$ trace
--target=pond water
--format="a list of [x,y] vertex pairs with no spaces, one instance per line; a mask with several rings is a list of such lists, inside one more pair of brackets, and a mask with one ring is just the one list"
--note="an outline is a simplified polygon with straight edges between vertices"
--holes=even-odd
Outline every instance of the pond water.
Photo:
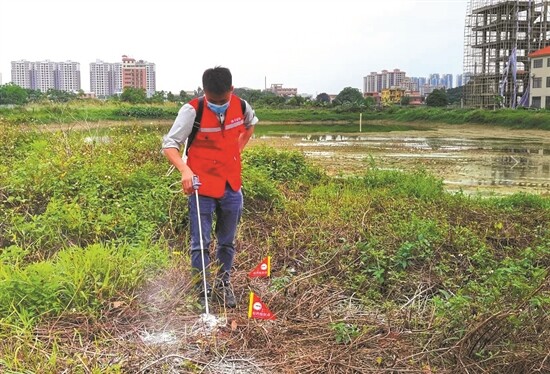
[[285,146],[301,150],[307,156],[322,166],[331,174],[341,174],[362,172],[372,165],[380,168],[406,170],[423,168],[443,179],[447,190],[452,191],[462,190],[467,193],[486,194],[508,194],[521,191],[544,194],[550,194],[550,139],[533,137],[476,137],[471,134],[461,137],[459,132],[450,136],[442,136],[438,133],[432,136],[419,132],[415,134],[346,135],[333,134],[313,135],[262,136],[256,140],[260,142],[280,142]]

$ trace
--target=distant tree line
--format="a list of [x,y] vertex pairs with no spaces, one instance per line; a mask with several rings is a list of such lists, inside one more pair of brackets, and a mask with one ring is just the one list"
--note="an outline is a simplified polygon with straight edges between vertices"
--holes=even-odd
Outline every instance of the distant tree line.
[[[235,94],[244,99],[256,107],[287,108],[308,107],[325,107],[348,112],[356,112],[375,108],[377,104],[374,98],[370,97],[365,98],[358,88],[346,87],[331,101],[330,96],[324,92],[319,94],[315,97],[309,96],[280,96],[270,91],[244,88],[238,88],[234,90]],[[12,83],[8,83],[0,86],[0,105],[5,104],[23,105],[28,103],[45,102],[66,102],[83,98],[85,94],[82,90],[76,93],[50,89],[45,92],[22,88]],[[145,89],[127,88],[119,95],[114,95],[106,100],[110,101],[137,104],[172,102],[184,103],[196,97],[203,95],[203,91],[199,86],[192,94],[183,90],[175,94],[170,91],[156,91],[151,97],[147,97]],[[459,103],[462,93],[461,87],[449,90],[434,90],[426,99],[426,106],[444,106]],[[400,102],[400,106],[407,106],[411,100],[405,96]]]
[[12,83],[8,83],[0,86],[0,104],[6,104],[23,105],[28,103],[32,103],[44,101],[61,102],[67,102],[78,98],[84,95],[83,90],[77,93],[64,91],[53,89],[48,89],[45,93],[38,90],[26,89]]

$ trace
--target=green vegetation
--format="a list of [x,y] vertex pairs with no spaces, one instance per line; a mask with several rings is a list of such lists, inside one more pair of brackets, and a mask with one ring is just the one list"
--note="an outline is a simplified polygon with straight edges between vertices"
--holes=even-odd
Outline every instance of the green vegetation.
[[449,104],[453,105],[460,106],[463,94],[463,87],[465,86],[461,86],[450,89],[449,88],[446,92],[449,102]]
[[448,99],[446,91],[443,89],[435,89],[427,96],[426,101],[426,105],[430,107],[446,107],[448,104]]
[[92,124],[99,121],[125,121],[133,119],[173,119],[177,114],[179,108],[174,104],[156,105],[135,105],[124,103],[119,103],[95,101],[86,102],[78,101],[74,101],[65,103],[34,104],[12,108],[0,108],[0,121],[12,124],[28,125],[45,124],[68,124],[80,122],[81,123]]
[[535,128],[539,129],[550,130],[550,114],[547,110],[535,111],[520,109],[503,109],[495,111],[476,109],[425,108],[399,108],[393,107],[384,112],[367,114],[362,117],[368,120],[378,119],[399,121],[402,122],[430,122],[452,124],[473,124],[505,126],[510,128],[519,129]]
[[14,84],[9,83],[0,87],[0,104],[7,104],[22,105],[27,102],[27,92],[22,88]]
[[[277,122],[292,124],[308,123],[327,124],[348,124],[357,127],[361,111],[365,128],[375,121],[390,121],[394,123],[402,122],[404,127],[422,123],[471,124],[507,126],[516,129],[534,128],[550,130],[550,114],[545,110],[536,111],[521,109],[503,109],[495,111],[476,109],[464,109],[432,107],[395,106],[379,110],[371,105],[363,107],[348,103],[331,107],[316,106],[304,107],[255,107],[256,113],[262,123]],[[172,122],[181,106],[177,103],[149,104],[133,104],[121,102],[84,101],[79,100],[62,103],[30,104],[13,108],[0,108],[0,121],[11,124],[27,125],[46,124],[69,124],[78,123],[92,127],[95,123],[103,121],[125,121],[146,119],[157,125],[160,121]],[[289,126],[289,131],[293,131]]]
[[126,87],[120,96],[120,101],[127,102],[134,104],[142,104],[147,102],[147,97],[145,89],[141,89],[129,87]]
[[358,89],[350,87],[346,87],[338,94],[334,100],[335,105],[342,105],[347,104],[354,105],[360,105],[363,103],[364,99],[363,95]]
[[[482,199],[444,192],[442,181],[420,170],[410,173],[377,169],[373,164],[365,174],[343,178],[330,178],[307,162],[302,154],[259,147],[248,149],[244,155],[244,189],[246,210],[238,240],[241,249],[236,260],[236,288],[242,292],[255,285],[245,283],[246,272],[266,254],[273,256],[273,279],[263,295],[278,316],[278,322],[266,325],[242,322],[245,308],[236,310],[237,331],[224,330],[204,355],[229,355],[248,350],[256,357],[283,357],[278,365],[299,360],[298,352],[317,352],[319,360],[305,360],[300,367],[309,372],[323,362],[327,371],[342,370],[328,359],[345,356],[347,364],[374,371],[391,366],[392,371],[446,370],[461,366],[504,373],[512,364],[517,372],[548,371],[550,287],[550,200],[544,197],[519,194],[508,197]],[[152,126],[80,131],[34,132],[10,123],[0,126],[0,370],[4,372],[134,372],[158,358],[149,347],[140,352],[133,341],[122,339],[115,343],[108,323],[134,323],[136,328],[145,322],[134,316],[150,316],[154,311],[136,295],[165,271],[189,272],[174,251],[186,240],[186,199],[178,193],[179,175],[167,175],[168,164],[159,151],[163,130]],[[167,295],[171,313],[185,313],[185,298],[179,303]],[[395,116],[414,111],[394,111]],[[185,318],[192,321],[195,311]]]

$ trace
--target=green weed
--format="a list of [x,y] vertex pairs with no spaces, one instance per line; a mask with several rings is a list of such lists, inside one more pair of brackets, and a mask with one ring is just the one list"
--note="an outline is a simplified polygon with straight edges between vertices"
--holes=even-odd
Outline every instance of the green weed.
[[84,249],[74,247],[59,251],[54,258],[25,265],[2,263],[0,267],[0,313],[5,316],[4,320],[16,324],[31,326],[39,317],[59,315],[64,312],[95,314],[107,306],[109,302],[125,294],[130,295],[144,279],[166,264],[167,256],[162,247],[154,246],[135,247],[129,246],[107,247],[96,244]]
[[332,324],[331,323],[330,328],[334,331],[335,339],[336,344],[349,344],[354,339],[359,336],[361,331],[357,325],[344,322],[336,322]]

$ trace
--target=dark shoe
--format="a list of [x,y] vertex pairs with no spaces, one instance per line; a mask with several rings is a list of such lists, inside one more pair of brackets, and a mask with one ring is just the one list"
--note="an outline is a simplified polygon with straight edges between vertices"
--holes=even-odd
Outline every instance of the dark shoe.
[[[204,292],[202,291],[200,291],[198,295],[198,301],[201,307],[201,309],[205,310],[206,306],[206,302]],[[212,289],[208,288],[206,292],[206,299],[207,297],[209,304],[212,299]]]
[[229,281],[221,281],[216,286],[215,293],[219,301],[223,303],[226,307],[231,308],[236,308],[236,299],[231,285]]

